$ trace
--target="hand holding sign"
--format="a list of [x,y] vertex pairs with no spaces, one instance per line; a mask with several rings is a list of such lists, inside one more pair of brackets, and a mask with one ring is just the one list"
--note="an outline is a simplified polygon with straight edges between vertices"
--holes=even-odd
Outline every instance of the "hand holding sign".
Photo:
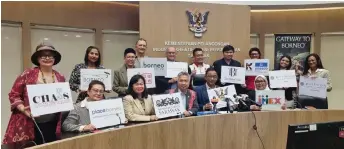
[[96,130],[96,127],[94,125],[90,124],[89,124],[85,126],[82,131],[91,131]]

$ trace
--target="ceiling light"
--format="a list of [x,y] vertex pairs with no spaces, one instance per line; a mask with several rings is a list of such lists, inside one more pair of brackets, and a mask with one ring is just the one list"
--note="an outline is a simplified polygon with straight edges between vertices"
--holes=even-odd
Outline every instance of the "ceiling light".
[[9,39],[9,37],[5,37],[5,39]]
[[111,40],[106,40],[108,42]]
[[66,37],[69,35],[67,34],[63,35]]
[[83,37],[80,35],[76,35],[77,38]]
[[49,40],[49,38],[44,38],[44,40]]

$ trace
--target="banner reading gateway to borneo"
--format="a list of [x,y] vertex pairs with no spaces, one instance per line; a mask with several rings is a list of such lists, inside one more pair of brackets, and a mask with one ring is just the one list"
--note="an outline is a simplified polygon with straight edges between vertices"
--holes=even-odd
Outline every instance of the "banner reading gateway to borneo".
[[275,54],[274,58],[275,58],[274,64],[275,68],[278,66],[280,58],[284,55],[288,55],[291,57],[292,61],[292,68],[295,68],[296,63],[299,63],[301,67],[301,70],[303,70],[304,61],[307,56],[310,52],[311,44],[311,40],[312,34],[275,34]]

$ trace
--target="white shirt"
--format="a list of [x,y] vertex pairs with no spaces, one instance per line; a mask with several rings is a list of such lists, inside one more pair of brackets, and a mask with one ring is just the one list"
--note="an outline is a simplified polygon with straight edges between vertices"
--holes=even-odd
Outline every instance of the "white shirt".
[[210,65],[203,63],[203,65],[201,65],[197,66],[197,65],[193,63],[194,64],[189,65],[189,67],[191,70],[192,71],[196,70],[196,74],[205,74],[206,70],[211,67],[210,66]]

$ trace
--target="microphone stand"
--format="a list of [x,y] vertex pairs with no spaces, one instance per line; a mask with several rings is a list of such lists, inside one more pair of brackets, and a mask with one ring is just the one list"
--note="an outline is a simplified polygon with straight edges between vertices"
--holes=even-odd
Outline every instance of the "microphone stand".
[[231,99],[230,98],[226,98],[225,100],[227,104],[227,113],[230,113],[228,112],[233,113],[233,109],[231,105],[230,104]]

